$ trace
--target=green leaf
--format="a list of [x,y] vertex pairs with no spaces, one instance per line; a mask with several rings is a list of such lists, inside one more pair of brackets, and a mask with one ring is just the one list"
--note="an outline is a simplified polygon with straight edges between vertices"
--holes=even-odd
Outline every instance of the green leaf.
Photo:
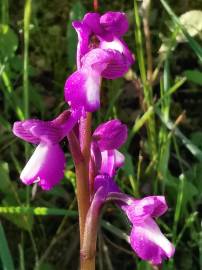
[[[20,196],[20,191],[17,192],[16,188],[15,183],[14,183],[10,181],[8,164],[5,162],[1,162],[0,165],[0,180],[1,178],[0,185],[0,191],[5,195],[2,201],[3,208],[6,207],[6,208],[10,206],[11,205],[17,205],[19,204]],[[14,215],[12,214],[8,211],[2,211],[2,216],[20,228],[26,230],[30,231],[33,225],[33,217],[32,213],[29,213],[20,217],[15,214]]]
[[52,264],[45,262],[41,264],[39,268],[39,270],[55,270],[56,269]]
[[69,19],[67,27],[67,41],[68,51],[67,49],[68,57],[67,61],[69,69],[73,69],[76,64],[75,62],[76,56],[76,51],[78,39],[77,40],[77,35],[75,30],[72,26],[72,22],[75,20],[81,20],[85,13],[85,9],[82,3],[83,2],[77,1],[74,3],[69,15]]
[[0,61],[3,62],[14,55],[14,53],[16,50],[18,46],[18,40],[17,36],[13,30],[7,25],[0,24]]
[[151,265],[147,262],[145,261],[141,261],[138,265],[137,270],[152,270],[152,269]]
[[5,128],[7,131],[11,131],[11,123],[1,115],[0,116],[0,123],[4,129]]
[[186,179],[184,183],[184,188],[183,192],[184,194],[183,198],[182,207],[186,208],[188,203],[191,203],[194,198],[194,197],[198,195],[198,190],[194,185],[191,180],[192,179]]
[[176,25],[176,26],[180,28],[181,32],[182,31],[188,42],[188,43],[195,53],[201,62],[202,62],[202,48],[198,42],[192,38],[192,36],[187,32],[186,27],[184,27],[181,23],[179,18],[177,17],[168,4],[167,1],[163,0],[160,0],[160,1],[164,7],[167,12],[170,16],[172,20]]
[[129,237],[126,233],[115,226],[113,225],[109,222],[102,220],[101,223],[102,227],[104,228],[113,234],[117,237],[124,240],[129,243]]
[[202,149],[202,132],[198,132],[200,131],[196,132],[193,132],[191,135],[191,140],[201,151]]
[[148,109],[141,117],[137,118],[130,132],[129,133],[128,138],[126,146],[127,145],[128,148],[130,145],[130,143],[133,137],[142,127],[151,117],[151,116],[154,112],[154,107],[150,106]]
[[194,165],[191,169],[185,172],[186,178],[189,179],[189,180],[196,188],[199,195],[202,196],[202,163],[197,163],[199,164]]
[[201,72],[198,70],[186,70],[184,73],[184,74],[188,80],[202,86],[202,72]]
[[2,225],[0,221],[0,255],[2,262],[3,266],[3,270],[14,270],[14,266],[12,258],[8,245],[5,233]]
[[167,121],[164,119],[163,118],[160,111],[157,109],[155,110],[157,114],[161,120],[166,126],[167,128],[173,132],[176,136],[180,138],[181,141],[184,145],[192,154],[196,158],[200,161],[202,161],[202,152],[197,146],[193,144],[191,140],[186,137],[180,130],[179,128],[175,126],[175,124],[171,121],[169,120]]
[[199,258],[200,262],[200,269],[202,269],[202,224],[201,226],[199,236],[199,242],[198,240],[199,248],[199,254],[200,260]]
[[[198,34],[202,31],[202,11],[200,10],[191,10],[183,14],[179,17],[179,20],[182,26],[186,28],[187,33],[192,37],[196,36]],[[183,42],[187,40],[186,39],[185,36],[181,33],[179,33],[177,37],[177,39],[179,42]]]
[[133,175],[134,175],[134,169],[133,165],[132,156],[130,154],[126,153],[124,153],[125,159],[125,161],[123,169],[124,171],[128,176]]
[[180,192],[181,193],[180,212],[183,214],[185,214],[185,210],[188,204],[192,202],[195,197],[199,194],[199,190],[196,187],[192,181],[194,179],[191,177],[186,172],[183,176],[183,174],[178,177],[172,176],[168,171],[167,177],[165,180],[165,182],[169,196],[167,197],[171,198],[176,204],[176,194]]
[[0,165],[0,191],[4,193],[6,193],[10,192],[10,188],[12,184],[11,184],[9,176],[9,172],[8,163],[4,162],[1,162]]

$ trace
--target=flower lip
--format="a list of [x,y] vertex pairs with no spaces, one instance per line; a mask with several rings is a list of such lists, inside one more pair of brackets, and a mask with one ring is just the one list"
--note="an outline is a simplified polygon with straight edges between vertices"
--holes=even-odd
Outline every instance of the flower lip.
[[29,185],[34,183],[37,181],[38,185],[42,187],[42,189],[47,190],[51,189],[54,186],[62,179],[64,174],[65,158],[64,154],[62,150],[58,144],[53,145],[49,145],[42,143],[40,143],[35,150],[33,154],[22,171],[20,177],[20,178],[24,184]]
[[174,247],[164,235],[163,235],[158,226],[152,218],[148,217],[141,225],[134,225],[131,232],[130,239],[131,246],[141,259],[149,261],[153,264],[156,265],[161,264],[163,259],[169,258],[173,256],[175,249]]

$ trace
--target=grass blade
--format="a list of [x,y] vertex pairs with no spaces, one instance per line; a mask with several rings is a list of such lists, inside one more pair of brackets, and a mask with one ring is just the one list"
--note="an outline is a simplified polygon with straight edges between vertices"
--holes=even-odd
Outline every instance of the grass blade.
[[164,7],[167,12],[170,16],[173,21],[181,30],[186,38],[188,42],[188,43],[198,57],[201,62],[202,62],[202,48],[196,40],[190,36],[190,35],[185,28],[181,23],[179,19],[172,10],[165,0],[160,0],[160,1]]
[[201,224],[201,230],[199,234],[200,239],[199,240],[199,247],[200,261],[200,269],[202,269],[202,222]]
[[55,208],[37,207],[34,208],[30,207],[21,207],[10,206],[6,207],[0,207],[0,214],[13,214],[15,215],[30,214],[42,216],[52,215],[61,216],[76,216],[78,215],[76,211],[61,209]]
[[0,255],[2,262],[3,266],[3,270],[14,270],[14,266],[12,258],[8,245],[5,234],[2,224],[0,222]]
[[166,127],[174,133],[177,137],[181,139],[182,142],[185,146],[192,154],[194,156],[200,161],[202,161],[202,152],[197,146],[192,143],[192,141],[187,138],[173,122],[169,120],[167,121],[164,120],[162,116],[160,111],[157,109],[155,110],[157,114],[161,120],[166,126]]
[[20,270],[25,270],[25,263],[24,256],[24,252],[23,248],[21,244],[19,244],[18,247],[19,251],[20,265]]
[[29,29],[31,13],[31,6],[32,0],[26,0],[25,4],[24,13],[24,57],[23,76],[23,80],[24,98],[24,114],[25,118],[28,118],[29,114],[29,73],[29,59],[28,55],[29,47]]
[[104,228],[113,234],[117,237],[126,241],[127,242],[129,242],[129,238],[127,234],[115,226],[110,223],[106,221],[102,220],[101,224],[103,228]]

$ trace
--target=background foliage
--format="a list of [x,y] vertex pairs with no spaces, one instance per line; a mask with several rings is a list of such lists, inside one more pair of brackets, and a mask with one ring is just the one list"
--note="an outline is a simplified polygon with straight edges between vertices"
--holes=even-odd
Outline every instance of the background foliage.
[[[138,198],[150,194],[164,194],[169,204],[169,212],[159,221],[162,229],[169,239],[173,241],[176,247],[176,253],[174,259],[164,264],[162,269],[202,269],[202,232],[201,228],[202,188],[202,129],[201,125],[202,115],[202,96],[201,92],[202,80],[201,64],[202,60],[202,20],[201,1],[169,1],[159,0],[153,1],[148,13],[143,9],[148,1],[109,1],[99,0],[99,11],[104,12],[108,10],[121,10],[127,13],[130,23],[130,30],[124,38],[136,56],[136,63],[123,79],[112,81],[104,81],[102,87],[102,109],[94,115],[94,127],[106,120],[118,117],[129,126],[129,138],[126,146],[122,149],[126,156],[126,165],[120,170],[117,180],[123,191]],[[78,265],[79,246],[77,208],[75,197],[75,175],[72,161],[69,154],[64,178],[61,184],[49,192],[43,192],[35,187],[24,187],[19,180],[19,174],[33,148],[14,137],[11,131],[13,122],[30,117],[38,117],[46,120],[51,119],[66,107],[63,97],[63,86],[66,78],[75,68],[75,54],[77,38],[71,26],[71,20],[82,18],[85,12],[94,10],[91,1],[42,0],[38,1],[27,0],[23,1],[1,0],[0,35],[0,188],[0,269],[40,269],[44,270],[61,269],[76,269]],[[97,269],[136,269],[140,270],[153,269],[148,263],[139,261],[128,245],[126,232],[130,230],[130,224],[113,205],[108,205],[105,210],[99,233],[97,256]],[[146,73],[149,69],[148,57],[149,53],[147,45],[152,42],[152,79],[148,81]],[[151,40],[145,35],[145,19],[150,24]],[[63,142],[64,149],[68,148],[67,142]]]

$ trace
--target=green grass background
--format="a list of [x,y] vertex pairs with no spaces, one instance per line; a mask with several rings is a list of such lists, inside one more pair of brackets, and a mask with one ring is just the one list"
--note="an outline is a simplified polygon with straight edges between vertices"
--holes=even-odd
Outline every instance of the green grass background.
[[[142,10],[146,1],[109,1],[99,0],[99,11],[103,13],[109,10],[120,10],[127,13],[131,28],[124,38],[136,57],[136,62],[128,73],[123,78],[113,81],[103,81],[101,94],[102,106],[101,110],[94,114],[93,123],[94,128],[101,122],[114,118],[119,118],[129,126],[129,138],[122,150],[126,157],[125,166],[118,172],[117,181],[123,191],[137,198],[154,194],[165,195],[170,209],[158,222],[163,232],[176,245],[176,252],[173,259],[164,263],[161,269],[191,270],[202,269],[202,233],[201,229],[202,189],[202,89],[202,49],[201,44],[202,30],[201,1],[171,1],[159,0],[153,1],[148,9]],[[24,187],[19,180],[19,174],[34,148],[16,138],[11,132],[13,123],[18,120],[37,117],[48,121],[67,107],[63,97],[63,88],[65,80],[75,69],[77,36],[71,26],[72,20],[81,19],[86,11],[93,11],[93,1],[63,0],[18,1],[10,0],[1,0],[0,5],[0,218],[0,269],[9,270],[17,269],[21,270],[38,269],[45,270],[78,268],[79,246],[78,221],[75,193],[75,174],[72,160],[68,150],[67,142],[62,142],[67,154],[67,163],[64,180],[50,192],[43,192],[35,187]],[[140,261],[132,251],[127,241],[127,234],[130,230],[130,225],[121,212],[112,205],[108,205],[104,210],[98,237],[97,256],[97,269],[147,270],[154,269],[149,263]],[[191,10],[196,10],[198,15],[188,17],[186,24],[180,20],[181,16]],[[145,35],[145,20],[149,24],[150,36]],[[152,80],[147,78],[148,71],[152,72]],[[193,21],[192,30],[186,25]],[[152,45],[151,53],[148,48],[148,44]],[[196,32],[193,36],[193,27]]]

